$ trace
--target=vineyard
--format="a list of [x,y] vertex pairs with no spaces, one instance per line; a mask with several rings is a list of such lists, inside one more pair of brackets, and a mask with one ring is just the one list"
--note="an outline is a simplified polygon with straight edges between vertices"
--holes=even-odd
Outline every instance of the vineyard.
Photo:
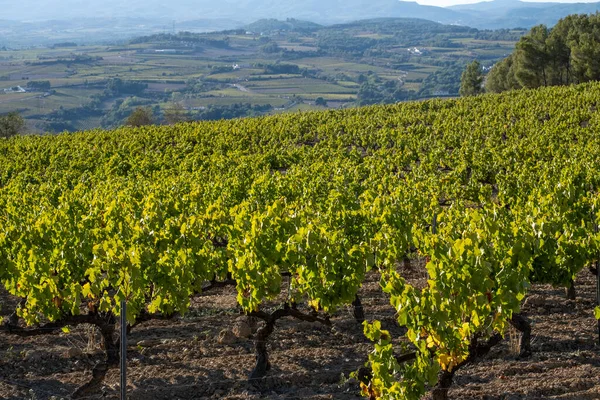
[[[31,346],[49,335],[65,337],[79,326],[94,326],[103,352],[70,395],[73,399],[101,397],[119,364],[118,320],[122,300],[127,302],[128,337],[152,329],[168,332],[169,327],[196,340],[206,334],[184,325],[200,309],[208,310],[213,293],[218,293],[229,315],[204,316],[209,323],[221,326],[226,318],[250,326],[252,365],[245,371],[248,386],[259,389],[282,371],[270,353],[282,347],[280,330],[307,329],[306,340],[323,341],[334,348],[352,347],[353,359],[341,357],[356,384],[339,399],[361,395],[370,399],[447,399],[459,374],[493,353],[509,336],[516,337],[515,354],[521,364],[537,356],[531,338],[540,334],[521,309],[543,302],[598,318],[593,289],[598,269],[600,208],[600,111],[600,84],[585,84],[448,100],[434,100],[354,109],[162,127],[146,127],[0,140],[0,278],[3,321],[0,330],[0,352],[5,355],[15,337]],[[220,357],[218,381],[245,363],[209,349],[204,351]],[[162,383],[155,393],[132,388],[139,398],[169,398],[169,383]],[[541,287],[566,289],[561,298],[529,293]],[[0,389],[19,399],[18,382],[0,382]],[[596,324],[587,327],[587,349],[595,353]],[[202,394],[193,391],[179,398],[198,398]],[[224,328],[218,343],[226,342],[228,330]],[[215,388],[206,396],[221,397]],[[193,353],[181,363],[193,363]]]

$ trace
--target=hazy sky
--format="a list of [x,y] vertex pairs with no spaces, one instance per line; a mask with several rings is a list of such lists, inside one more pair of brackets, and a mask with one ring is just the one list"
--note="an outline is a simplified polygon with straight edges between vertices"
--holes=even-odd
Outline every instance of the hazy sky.
[[[417,3],[424,5],[440,6],[444,7],[459,4],[464,4],[481,2],[481,0],[417,0]],[[581,3],[596,2],[599,0],[537,0],[525,0],[532,2],[550,2],[573,3]]]

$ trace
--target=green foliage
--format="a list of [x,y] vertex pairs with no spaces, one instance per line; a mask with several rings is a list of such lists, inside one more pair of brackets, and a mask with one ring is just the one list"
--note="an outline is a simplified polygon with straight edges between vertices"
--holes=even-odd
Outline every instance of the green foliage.
[[521,86],[515,75],[516,66],[513,60],[513,55],[511,55],[495,64],[488,74],[486,78],[485,88],[487,92],[498,93],[509,90],[520,89]]
[[327,106],[327,101],[322,97],[317,97],[315,101],[315,105],[320,106]]
[[278,46],[279,45],[275,42],[268,42],[268,43],[260,47],[260,51],[267,54],[271,54],[278,53],[283,50]]
[[403,88],[403,83],[399,81],[383,81],[374,74],[368,80],[361,85],[357,95],[357,104],[362,106],[376,104],[386,104],[409,100],[416,97],[415,91],[410,91]]
[[516,45],[515,52],[503,61],[496,64],[489,75],[487,89],[492,92],[498,92],[522,87],[529,88],[534,88],[542,86],[565,85],[590,81],[600,79],[600,65],[598,61],[600,53],[600,13],[588,15],[570,15],[562,19],[551,29],[543,25],[539,25],[532,28],[527,35],[523,36]]
[[134,95],[142,93],[146,89],[148,85],[146,83],[140,82],[123,80],[119,78],[110,78],[107,84],[107,88],[113,95],[130,94]]
[[461,76],[461,84],[459,92],[461,96],[472,96],[477,95],[483,93],[483,89],[482,85],[483,81],[483,76],[481,64],[476,60],[469,64],[468,64],[465,70]]
[[546,43],[549,35],[549,31],[543,24],[532,28],[527,36],[525,36],[517,43],[514,57],[518,67],[516,73],[517,80],[522,87],[533,88],[548,85],[548,70],[550,58]]
[[166,123],[170,125],[176,124],[182,122],[189,121],[190,117],[188,112],[180,103],[174,102],[164,111],[164,118]]
[[[599,253],[600,235],[593,230],[600,221],[599,121],[594,115],[600,91],[598,82],[583,85],[529,90],[501,94],[249,119],[85,132],[52,136],[26,136],[0,141],[0,282],[11,294],[26,300],[18,312],[28,325],[86,312],[120,313],[119,302],[126,298],[131,322],[143,311],[167,314],[186,311],[192,298],[209,279],[235,278],[238,304],[248,313],[281,296],[287,302],[303,302],[329,313],[352,303],[370,269],[381,272],[381,286],[406,334],[395,338],[376,321],[365,325],[365,335],[375,343],[369,359],[374,378],[363,389],[363,395],[391,399],[419,399],[435,382],[439,371],[451,372],[469,358],[472,341],[502,333],[533,281],[564,285]],[[423,287],[413,286],[397,267],[406,256],[426,259],[427,284]],[[398,362],[397,349],[415,354],[407,362]]]
[[422,82],[418,95],[421,96],[435,97],[441,94],[448,95],[459,95],[461,77],[464,67],[460,64],[454,64],[456,65],[447,66],[427,76]]
[[41,91],[46,91],[50,90],[51,86],[51,85],[50,81],[28,81],[27,84],[27,88],[34,90]]
[[245,30],[255,34],[277,32],[298,32],[303,33],[308,32],[312,32],[321,28],[322,26],[313,22],[298,20],[293,18],[289,18],[284,21],[275,19],[261,19],[250,24],[245,27]]
[[276,64],[269,64],[265,65],[261,64],[258,64],[255,66],[264,68],[264,74],[300,74],[300,69],[298,65],[292,64],[282,64],[278,63]]
[[210,106],[191,114],[192,120],[212,121],[224,119],[230,119],[244,117],[252,117],[259,116],[266,112],[272,110],[272,106],[270,104],[260,105],[252,105],[249,103],[233,103],[235,104],[221,106],[215,105]]
[[[154,43],[159,42],[166,42],[178,46],[184,43],[193,43],[196,47],[207,46],[221,48],[229,48],[229,39],[226,37],[222,39],[214,39],[208,38],[198,33],[183,31],[175,34],[167,33],[161,33],[147,36],[143,36],[135,38],[130,41],[131,44]],[[232,30],[231,34],[243,34],[245,30]]]
[[23,132],[26,125],[25,121],[17,112],[13,112],[6,115],[0,116],[0,138],[7,138],[18,135]]
[[148,125],[152,125],[154,123],[153,114],[151,110],[147,108],[139,107],[134,110],[126,120],[125,125],[130,126],[136,127]]

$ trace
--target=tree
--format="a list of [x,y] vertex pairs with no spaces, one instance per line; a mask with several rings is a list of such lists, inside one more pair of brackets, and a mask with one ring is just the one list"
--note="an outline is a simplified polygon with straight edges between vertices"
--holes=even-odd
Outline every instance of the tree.
[[320,106],[327,106],[327,101],[322,97],[317,97],[315,101],[315,105]]
[[461,96],[470,96],[477,95],[483,93],[483,89],[482,85],[483,81],[483,75],[481,66],[479,62],[476,60],[469,64],[468,64],[465,70],[461,76],[461,84],[459,92]]
[[140,126],[149,125],[153,124],[153,114],[151,110],[147,108],[142,107],[138,107],[133,111],[127,119],[125,125],[130,126],[138,127]]
[[47,91],[51,89],[51,82],[49,81],[29,81],[27,84],[27,88],[31,89],[32,90],[43,91]]
[[509,90],[520,89],[521,87],[515,75],[515,67],[512,54],[495,64],[490,71],[487,76],[485,87],[488,92],[497,93]]
[[12,112],[8,114],[0,117],[0,138],[8,138],[20,134],[24,129],[26,125],[23,117],[16,112]]
[[517,65],[516,76],[521,86],[528,88],[535,88],[548,85],[548,72],[550,65],[550,57],[546,42],[549,36],[549,29],[544,25],[539,25],[532,28],[528,35],[522,37],[516,46],[515,57],[515,62]]
[[597,37],[595,32],[589,33],[587,32],[580,35],[579,42],[572,47],[572,55],[571,55],[574,74],[580,82],[600,79],[600,38]]
[[359,106],[362,106],[374,104],[383,103],[385,99],[385,97],[382,93],[381,89],[375,84],[367,81],[361,85],[357,94],[357,102]]
[[539,25],[532,28],[527,35],[521,37],[513,54],[496,64],[487,76],[486,89],[492,92],[497,92],[525,87],[534,88],[542,86],[565,85],[600,79],[600,14],[585,15],[569,15],[562,19],[550,30],[544,25]]
[[277,44],[276,42],[270,42],[260,47],[260,50],[264,53],[271,54],[280,52],[281,49],[280,48]]
[[546,41],[547,50],[551,62],[548,73],[548,85],[558,85],[569,84],[573,82],[571,63],[571,49],[568,43],[570,37],[569,33],[573,31],[575,19],[580,17],[573,15],[562,19],[552,28]]
[[164,117],[167,124],[171,125],[190,120],[189,119],[189,115],[186,109],[179,103],[173,103],[170,108],[165,109],[164,113]]
[[123,80],[120,78],[110,78],[107,84],[107,90],[114,95],[125,94],[129,94],[138,95],[144,92],[144,91],[148,86],[146,83],[134,81]]

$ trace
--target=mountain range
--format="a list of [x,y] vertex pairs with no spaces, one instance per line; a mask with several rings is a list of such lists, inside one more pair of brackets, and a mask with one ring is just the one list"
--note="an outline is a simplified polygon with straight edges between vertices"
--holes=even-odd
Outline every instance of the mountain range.
[[0,0],[1,18],[5,20],[22,21],[34,21],[55,20],[66,21],[83,18],[109,19],[124,18],[165,23],[172,21],[188,26],[188,21],[217,19],[232,28],[263,18],[275,18],[279,19],[294,18],[325,24],[339,23],[369,18],[388,17],[402,17],[426,19],[446,24],[455,24],[487,29],[522,27],[527,28],[541,23],[552,25],[568,14],[593,13],[600,10],[600,3],[533,3],[514,0],[497,0],[447,8],[421,5],[415,2],[392,0],[314,0],[292,1],[266,0],[177,0],[166,2],[159,0],[111,0],[83,2],[79,0]]
[[557,23],[560,18],[572,14],[588,14],[600,11],[600,3],[561,3],[539,2],[525,2],[517,0],[494,0],[494,1],[452,6],[447,9],[460,13],[462,17],[462,24],[476,28],[493,29],[519,27],[528,28],[540,24],[551,26]]

